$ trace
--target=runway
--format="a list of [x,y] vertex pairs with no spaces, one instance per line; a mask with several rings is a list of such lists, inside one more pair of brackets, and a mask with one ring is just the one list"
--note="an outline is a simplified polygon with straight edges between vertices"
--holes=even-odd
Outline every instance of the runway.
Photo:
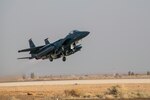
[[5,86],[9,87],[14,86],[33,86],[37,85],[35,86],[42,85],[67,85],[82,84],[132,84],[143,83],[150,84],[150,79],[102,79],[100,80],[68,80],[52,81],[40,81],[24,82],[12,82],[4,83],[0,83],[0,87],[5,87]]

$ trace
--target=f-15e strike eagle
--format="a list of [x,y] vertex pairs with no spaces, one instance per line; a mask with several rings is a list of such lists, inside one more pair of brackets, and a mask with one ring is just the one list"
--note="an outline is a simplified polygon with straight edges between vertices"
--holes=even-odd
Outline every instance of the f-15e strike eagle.
[[29,52],[30,55],[31,53],[31,57],[27,57],[17,58],[20,59],[34,59],[34,58],[38,60],[39,59],[50,59],[48,60],[53,61],[53,59],[61,58],[62,56],[62,60],[65,61],[66,61],[66,56],[72,55],[73,54],[81,50],[82,47],[81,44],[78,44],[77,46],[78,41],[87,36],[90,32],[86,31],[82,31],[74,30],[70,32],[65,38],[61,39],[58,40],[52,43],[49,42],[47,37],[44,41],[45,41],[45,45],[39,46],[35,46],[35,45],[32,40],[33,39],[29,39],[29,44],[30,48],[17,51],[20,53],[21,52]]

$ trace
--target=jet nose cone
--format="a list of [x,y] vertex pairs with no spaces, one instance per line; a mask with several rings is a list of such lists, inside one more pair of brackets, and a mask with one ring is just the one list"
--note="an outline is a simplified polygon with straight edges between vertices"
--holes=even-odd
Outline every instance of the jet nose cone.
[[88,36],[90,32],[88,31],[86,33]]
[[89,35],[90,32],[88,31],[86,31],[84,32],[85,36]]

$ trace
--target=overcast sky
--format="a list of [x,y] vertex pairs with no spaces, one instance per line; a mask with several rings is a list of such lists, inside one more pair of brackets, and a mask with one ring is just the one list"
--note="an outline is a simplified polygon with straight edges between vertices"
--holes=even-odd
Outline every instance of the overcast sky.
[[[83,74],[106,73],[111,73],[120,72],[125,73],[129,71],[142,72],[150,71],[150,0],[84,0],[0,0],[0,75],[6,75],[25,74],[29,73],[34,72],[39,75],[62,74]],[[18,57],[31,56],[27,53],[18,53],[17,51],[20,49],[29,48],[28,39],[31,37],[36,45],[44,45],[44,39],[48,37],[49,41],[53,42],[57,40],[66,36],[70,31],[75,29],[80,30],[91,31],[90,35],[81,41],[83,47],[81,51],[75,54],[68,57],[66,62],[63,62],[62,59],[58,59],[51,62],[48,60],[17,60]]]

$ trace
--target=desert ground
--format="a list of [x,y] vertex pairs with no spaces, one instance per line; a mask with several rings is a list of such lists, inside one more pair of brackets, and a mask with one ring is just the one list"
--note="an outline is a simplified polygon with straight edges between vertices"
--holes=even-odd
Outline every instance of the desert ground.
[[57,100],[76,99],[83,99],[94,100],[92,99],[98,100],[102,100],[104,99],[109,100],[107,99],[114,100],[119,99],[130,100],[128,99],[135,100],[150,100],[150,79],[102,79],[100,80],[73,80],[53,81],[44,81],[24,82],[14,82],[0,83],[0,100]]

